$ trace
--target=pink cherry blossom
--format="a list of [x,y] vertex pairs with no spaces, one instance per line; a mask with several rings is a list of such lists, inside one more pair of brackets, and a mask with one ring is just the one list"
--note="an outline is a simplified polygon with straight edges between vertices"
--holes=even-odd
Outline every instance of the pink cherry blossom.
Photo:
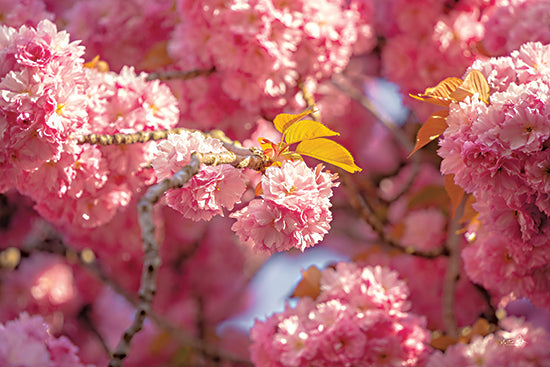
[[90,121],[89,129],[93,132],[99,132],[104,134],[129,133],[140,131],[160,130],[174,127],[180,118],[176,100],[169,88],[157,80],[151,81],[146,81],[147,73],[136,73],[133,67],[123,67],[118,74],[111,72],[100,72],[96,69],[87,69],[87,76],[90,81],[89,92],[91,106],[88,110]]
[[169,206],[179,211],[187,218],[195,220],[209,220],[215,215],[224,215],[222,208],[232,210],[235,204],[239,202],[246,188],[246,177],[240,170],[227,165],[212,167],[203,167],[198,174],[194,176],[184,188],[169,190],[166,194],[165,199]]
[[261,199],[254,199],[244,208],[230,215],[238,221],[232,227],[241,240],[250,244],[259,251],[269,252],[284,251],[294,247],[303,251],[321,241],[330,228],[329,224],[332,218],[329,199],[332,195],[332,188],[339,184],[333,182],[337,176],[324,171],[320,165],[313,172],[302,160],[284,162],[281,167],[273,166],[267,168],[261,182],[263,194]]
[[199,132],[188,132],[184,131],[179,134],[169,134],[167,139],[162,141],[155,148],[152,164],[159,180],[170,177],[190,162],[192,152],[207,153],[221,153],[226,151],[222,144],[219,140],[204,136]]
[[[231,210],[240,199],[246,188],[246,176],[240,171],[232,166],[224,165],[209,167],[203,165],[200,172],[192,178],[183,188],[169,190],[165,197],[167,204],[182,213],[185,217],[195,220],[209,220],[215,215],[223,215],[222,207]],[[204,136],[198,132],[183,132],[179,134],[170,134],[168,139],[160,143],[156,149],[152,163],[159,179],[169,177],[189,163],[192,152],[207,153],[222,153],[226,151],[219,140]]]
[[77,355],[78,349],[69,339],[63,336],[58,338],[54,337],[49,333],[48,326],[41,316],[30,316],[26,313],[22,313],[17,319],[7,322],[3,325],[0,324],[0,362],[2,366],[11,367],[17,367],[21,366],[32,367],[85,367]]
[[366,267],[360,272],[355,264],[348,263],[339,263],[335,270],[327,269],[323,272],[322,280],[322,293],[317,300],[324,301],[331,299],[345,299],[350,304],[363,310],[376,309],[381,309],[385,310],[391,314],[409,310],[410,305],[406,300],[408,297],[408,289],[404,282],[398,278],[398,273],[387,268],[377,267],[372,268]]
[[[261,184],[263,193],[262,197],[266,200],[295,211],[317,202],[321,205],[327,205],[326,202],[332,194],[331,191],[332,183],[329,174],[320,170],[318,172],[314,172],[302,161],[284,163],[280,168],[276,167],[268,168],[262,178]],[[328,188],[324,189],[316,180],[328,183]],[[329,176],[328,180],[326,176]]]
[[[546,151],[550,132],[547,109],[549,92],[548,77],[550,69],[546,68],[543,60],[549,48],[538,43],[527,43],[509,56],[484,62],[478,61],[473,65],[488,74],[488,80],[493,91],[490,96],[490,104],[486,105],[474,97],[451,105],[447,120],[449,127],[443,134],[438,153],[442,157],[441,170],[444,174],[452,173],[456,183],[475,196],[477,200],[473,207],[478,211],[482,227],[476,241],[465,250],[464,259],[467,272],[473,280],[479,282],[496,294],[501,296],[509,292],[528,297],[539,306],[548,307],[546,262],[548,258],[550,223],[548,215],[546,184]],[[511,281],[501,281],[498,274]]]
[[[543,78],[550,73],[550,65],[548,62],[548,55],[550,54],[550,50],[542,42],[526,42],[519,49],[514,51],[510,54],[517,70],[517,77],[521,83],[526,83],[530,81],[536,81]],[[540,87],[545,88],[542,86],[539,84]]]
[[550,42],[550,33],[547,28],[541,25],[541,19],[544,19],[550,15],[548,6],[550,3],[546,0],[518,0],[508,1],[498,0],[495,5],[488,13],[484,21],[484,25],[487,31],[483,41],[483,45],[492,56],[500,56],[505,55],[518,48],[524,43],[531,41],[538,41],[542,43],[546,43]]
[[59,7],[58,0],[49,6],[59,8],[56,12],[58,21],[66,25],[66,29],[75,37],[82,40],[87,47],[86,59],[91,59],[97,55],[108,62],[112,70],[119,72],[124,65],[134,65],[141,70],[157,67],[150,61],[156,53],[161,54],[160,47],[168,38],[177,20],[173,7],[173,2],[164,0],[152,2],[140,0],[136,0],[113,3],[109,1],[73,1]]
[[2,24],[11,27],[18,27],[22,25],[35,26],[42,20],[47,19],[53,21],[54,16],[49,9],[46,11],[46,3],[42,0],[18,0],[14,1],[10,0],[0,1],[0,11],[3,15]]
[[[73,268],[61,259],[53,255],[41,253],[37,253],[21,262],[16,270],[5,275],[6,284],[2,287],[0,302],[0,320],[8,320],[17,316],[22,310],[32,314],[39,313],[49,319],[54,319],[55,312],[63,312],[67,318],[76,316],[83,302],[76,285]],[[63,321],[58,319],[57,323],[51,325],[53,332],[59,332],[63,325]]]
[[485,336],[476,335],[469,344],[458,343],[447,348],[444,354],[438,350],[428,359],[427,367],[433,367],[459,365],[464,366],[474,365],[479,366],[501,366],[505,367],[520,366],[550,366],[548,347],[550,347],[547,330],[515,317],[509,317],[499,321],[502,329],[493,334]]
[[[329,268],[323,271],[321,279],[321,293],[316,300],[306,297],[300,299],[294,309],[287,306],[283,312],[272,315],[264,322],[257,321],[251,331],[252,345],[250,354],[256,366],[297,366],[312,365],[329,366],[370,365],[393,365],[412,366],[425,357],[429,349],[427,345],[428,335],[424,328],[424,319],[406,312],[407,287],[402,281],[397,279],[397,273],[378,267],[361,267],[352,264],[338,263],[335,270]],[[373,303],[365,308],[366,302],[355,302],[363,297],[371,299],[397,300],[396,309],[383,303]],[[335,292],[334,284],[341,284],[341,292]]]
[[[70,107],[73,103],[82,103],[80,98],[67,99],[67,95],[77,95],[83,93],[85,86],[81,69],[83,48],[77,42],[69,43],[69,35],[65,32],[58,32],[54,24],[48,21],[41,21],[36,28],[21,27],[18,31],[12,28],[3,27],[2,64],[0,74],[4,77],[0,83],[0,108],[7,117],[1,128],[3,148],[0,154],[0,161],[3,167],[21,167],[25,169],[31,169],[48,160],[58,158],[64,141],[83,123],[82,119],[69,120],[63,117],[65,107],[60,107],[61,103]],[[59,77],[67,78],[67,83],[61,87]]]
[[[476,44],[484,38],[485,29],[481,21],[482,13],[488,5],[481,2],[472,2],[466,5],[464,1],[451,4],[439,0],[419,1],[390,0],[392,1],[377,1],[378,30],[385,38],[385,43],[382,49],[381,59],[382,63],[382,75],[398,85],[404,94],[421,92],[429,85],[435,85],[448,76],[460,74],[474,61],[480,57]],[[410,99],[405,99],[404,103],[408,105],[421,116],[429,117],[428,107],[414,102]]]
[[176,101],[168,88],[157,81],[148,82],[145,74],[137,75],[132,68],[125,68],[118,74],[83,68],[83,47],[69,40],[69,35],[64,31],[58,31],[53,23],[44,20],[34,28],[24,26],[17,30],[6,27],[2,28],[2,59],[0,89],[0,109],[5,117],[0,124],[0,139],[3,143],[0,152],[1,190],[14,188],[36,201],[36,210],[45,218],[57,223],[69,223],[83,227],[93,227],[112,219],[119,207],[128,204],[134,191],[153,181],[152,171],[145,168],[151,156],[151,144],[138,144],[127,147],[93,147],[77,145],[74,138],[89,133],[101,134],[126,133],[142,130],[166,129],[174,127],[178,120]]
[[298,89],[297,81],[310,79],[317,81],[328,78],[332,73],[342,71],[349,61],[359,36],[362,45],[357,47],[358,52],[369,50],[374,46],[374,32],[371,27],[373,8],[367,5],[363,6],[358,2],[328,1],[316,2],[296,1],[291,4],[268,0],[260,0],[251,2],[231,1],[221,7],[215,2],[178,1],[178,14],[181,20],[176,27],[168,44],[169,54],[181,68],[216,68],[216,74],[221,77],[217,87],[230,97],[232,101],[250,111],[257,112],[260,106],[269,110],[278,109],[291,102]]

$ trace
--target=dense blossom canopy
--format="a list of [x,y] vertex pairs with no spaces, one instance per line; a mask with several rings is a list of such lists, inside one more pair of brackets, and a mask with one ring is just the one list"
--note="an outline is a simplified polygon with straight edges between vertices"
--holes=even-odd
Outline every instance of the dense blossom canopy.
[[430,338],[424,329],[425,320],[409,312],[408,289],[404,282],[398,279],[397,273],[381,267],[360,267],[352,264],[340,263],[333,269],[329,268],[322,272],[320,282],[320,294],[316,299],[302,298],[294,308],[287,307],[284,312],[273,315],[264,322],[257,322],[251,332],[253,344],[251,348],[252,358],[256,366],[301,366],[314,364],[319,366],[386,365],[415,366],[428,352],[429,348],[426,344]]
[[[549,366],[550,294],[550,173],[550,0],[174,0],[144,1],[0,0],[0,365],[12,367],[173,366],[471,366]],[[259,316],[249,330],[233,327],[230,319],[246,312],[262,296],[251,292],[270,255],[284,251],[285,265],[322,252],[345,260],[306,269],[286,306],[266,317]],[[272,284],[259,285],[269,293],[276,292]]]
[[[472,68],[481,70],[487,78],[492,91],[489,106],[473,97],[451,105],[447,122],[449,126],[443,135],[438,152],[443,159],[441,166],[442,173],[453,174],[456,183],[476,197],[475,207],[483,224],[478,238],[464,253],[466,268],[471,277],[488,288],[505,295],[510,292],[527,297],[538,304],[548,307],[549,303],[547,283],[540,278],[547,268],[549,243],[547,234],[550,212],[548,205],[548,155],[547,146],[550,135],[550,125],[548,115],[549,68],[547,63],[550,48],[539,43],[527,43],[509,56],[474,63]],[[493,256],[496,244],[501,255],[499,261]],[[488,264],[492,271],[482,270]],[[480,260],[486,256],[487,261]]]

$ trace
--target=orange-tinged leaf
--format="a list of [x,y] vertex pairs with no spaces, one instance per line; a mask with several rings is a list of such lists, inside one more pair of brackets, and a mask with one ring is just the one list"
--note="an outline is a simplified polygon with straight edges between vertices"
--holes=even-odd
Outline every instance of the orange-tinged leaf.
[[168,41],[162,41],[153,45],[146,53],[143,59],[139,64],[139,69],[144,70],[155,70],[173,64],[174,62],[170,57],[168,53],[167,47]]
[[479,318],[472,326],[468,326],[461,329],[459,337],[458,336],[458,341],[462,343],[469,344],[474,336],[478,336],[484,337],[490,334],[495,332],[496,328],[496,325],[491,323],[487,320],[483,318]]
[[462,200],[465,194],[464,189],[458,185],[454,181],[454,173],[445,175],[444,183],[446,191],[450,198],[452,207],[452,217],[454,218],[456,211]]
[[489,105],[490,88],[488,83],[486,79],[482,73],[478,70],[472,69],[465,78],[464,83],[459,87],[452,93],[451,92],[451,97],[459,101],[464,100],[467,96],[471,96],[477,92],[479,96],[479,99]]
[[409,200],[408,207],[409,210],[413,210],[421,208],[425,208],[433,206],[441,208],[447,209],[449,204],[449,198],[443,186],[439,185],[429,185],[422,189],[417,193],[413,195]]
[[298,144],[295,151],[296,153],[312,157],[334,165],[352,173],[363,170],[356,165],[355,164],[352,155],[341,145],[331,140],[323,138],[318,138],[313,140],[305,140]]
[[258,141],[263,150],[265,146],[266,147],[273,145],[273,144],[275,144],[268,139],[261,137],[260,138],[259,136]]
[[471,91],[467,89],[460,87],[458,89],[453,92],[452,96],[454,100],[459,101],[463,101],[465,98],[473,96],[474,93]]
[[462,86],[461,87],[472,91],[479,94],[479,99],[487,104],[489,104],[490,91],[490,87],[486,79],[482,73],[478,70],[473,69],[466,77]]
[[153,356],[154,355],[160,354],[173,339],[173,336],[167,331],[163,331],[155,337],[150,345],[150,352]]
[[372,244],[367,247],[367,249],[353,256],[351,260],[353,262],[362,262],[367,260],[373,255],[377,256],[376,255],[381,253],[386,250],[382,250],[382,246],[379,244]]
[[254,192],[256,196],[259,196],[263,194],[263,189],[261,180],[256,186]]
[[84,63],[83,66],[87,68],[94,68],[100,60],[100,59],[99,55],[96,55],[93,59],[88,62]]
[[454,77],[448,77],[439,83],[434,87],[427,88],[423,94],[433,97],[437,97],[448,98],[455,89],[460,86],[463,82],[460,78]]
[[83,64],[84,67],[92,69],[96,69],[100,72],[108,72],[109,70],[109,66],[107,62],[102,60],[100,60],[99,55],[97,55],[91,60]]
[[306,270],[302,270],[302,280],[299,282],[292,295],[292,297],[303,297],[307,296],[315,300],[320,293],[320,286],[321,272],[316,266],[311,266]]
[[445,335],[439,335],[441,336],[433,337],[430,343],[432,347],[432,348],[437,349],[441,351],[445,351],[448,347],[457,343],[458,342],[457,338],[455,338]]
[[431,103],[445,107],[448,107],[453,100],[451,94],[464,82],[459,78],[454,77],[450,77],[445,79],[439,83],[434,87],[427,88],[424,93],[416,95],[409,95],[412,97],[419,100]]
[[398,223],[392,228],[391,234],[394,238],[398,240],[402,238],[405,232],[406,227],[404,223],[402,222]]
[[288,127],[285,131],[283,137],[284,141],[288,144],[296,143],[304,140],[308,140],[323,137],[341,135],[336,132],[331,130],[319,122],[310,120],[302,120],[304,121],[299,121]]
[[276,116],[273,122],[275,127],[278,131],[282,133],[290,126],[296,122],[302,119],[306,116],[311,113],[315,111],[315,106],[310,106],[304,111],[298,114],[280,114]]
[[479,213],[474,209],[473,204],[475,204],[476,200],[474,196],[472,194],[468,194],[466,198],[464,212],[462,217],[459,222],[462,223],[469,223],[476,219],[479,215]]
[[432,114],[428,119],[422,126],[417,133],[416,143],[414,149],[409,155],[409,157],[417,151],[426,145],[440,136],[444,132],[447,127],[446,119],[449,113],[449,110],[441,110],[443,111],[438,111]]

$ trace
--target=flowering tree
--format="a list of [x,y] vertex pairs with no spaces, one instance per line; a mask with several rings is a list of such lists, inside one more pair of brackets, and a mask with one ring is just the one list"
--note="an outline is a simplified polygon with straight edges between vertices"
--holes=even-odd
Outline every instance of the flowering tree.
[[[0,3],[0,279],[0,365],[5,366],[363,366],[550,366],[550,272],[548,267],[550,212],[550,100],[550,29],[548,0],[448,0],[196,1],[11,0]],[[219,324],[247,308],[251,296],[248,282],[271,254],[282,251],[305,252],[314,245],[334,249],[349,259],[322,269],[306,268],[285,309],[257,321],[251,330],[219,329]],[[410,113],[404,121],[393,121],[372,97],[382,93],[382,77],[398,86]]]

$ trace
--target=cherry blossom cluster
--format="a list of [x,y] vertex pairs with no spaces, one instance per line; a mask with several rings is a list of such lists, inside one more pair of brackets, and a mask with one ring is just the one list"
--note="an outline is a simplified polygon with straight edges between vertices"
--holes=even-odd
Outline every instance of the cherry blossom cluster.
[[550,366],[550,343],[548,330],[519,318],[513,317],[507,317],[499,322],[501,329],[484,337],[477,335],[473,337],[469,344],[459,343],[448,347],[444,354],[438,350],[431,355],[426,367],[469,366],[501,366],[505,367],[520,366]]
[[[168,205],[182,213],[185,217],[196,221],[201,220],[209,220],[216,215],[224,215],[223,209],[232,210],[234,206],[241,198],[247,187],[247,178],[242,171],[229,165],[207,166],[203,164],[200,170],[183,188],[169,190],[165,196],[165,200]],[[222,145],[220,140],[204,136],[199,132],[190,133],[185,131],[179,134],[170,134],[167,139],[158,144],[155,149],[152,165],[156,172],[158,179],[168,178],[188,164],[191,158],[191,152],[220,154],[227,151]]]
[[[251,332],[251,360],[258,366],[341,366],[360,365],[439,366],[474,365],[550,365],[548,331],[518,319],[506,318],[496,333],[431,354],[428,329],[453,331],[495,311],[470,279],[488,289],[494,307],[522,297],[550,310],[549,268],[550,198],[550,46],[523,41],[550,41],[548,27],[540,26],[550,9],[548,0],[309,0],[145,1],[0,0],[0,207],[0,324],[0,366],[102,366],[115,354],[123,354],[125,366],[225,363],[241,362],[215,349],[222,345],[247,360],[249,341],[244,332],[219,331],[219,323],[243,311],[249,302],[249,279],[270,253],[296,249],[303,251],[323,241],[355,260],[322,270],[318,297],[301,297],[294,306],[256,323]],[[447,128],[440,139],[441,173],[454,175],[455,182],[474,196],[479,217],[467,227],[468,242],[455,232],[437,161],[405,161],[408,148],[398,137],[410,133],[409,125],[380,125],[354,94],[336,81],[342,76],[363,98],[376,70],[408,92],[416,92],[450,75],[460,75],[471,64],[485,75],[491,88],[488,105],[472,96],[450,105]],[[298,111],[315,99],[326,126],[337,130],[367,174],[342,186],[357,188],[357,198],[332,195],[339,177],[320,165],[311,169],[303,159],[272,161],[257,148],[244,148],[230,139],[245,140],[243,146],[254,146],[259,137],[276,141],[282,138],[268,121],[283,110]],[[215,161],[204,161],[187,182],[158,195],[150,205],[151,243],[137,230],[144,220],[137,201],[206,154]],[[159,142],[113,145],[89,144],[82,136],[159,131],[179,126],[204,130],[183,130]],[[256,171],[216,160],[241,154],[267,159]],[[132,343],[120,353],[119,340],[128,339],[127,327],[142,310],[148,319],[131,334]],[[376,229],[351,202],[360,197],[381,225]],[[188,71],[197,78],[165,84],[148,80]],[[144,257],[143,246],[157,241],[158,255]],[[448,254],[454,240],[465,264]],[[98,53],[115,72],[107,71],[92,59]],[[224,131],[228,140],[213,139],[212,127]],[[151,263],[156,276],[139,277]],[[445,304],[447,287],[452,288],[453,304]],[[147,304],[141,290],[144,283],[152,302]],[[332,236],[326,236],[331,226],[343,228]],[[5,256],[20,256],[6,265]],[[454,266],[456,277],[445,279]]]
[[[234,212],[230,216],[238,221],[231,227],[243,242],[248,243],[257,250],[271,253],[297,248],[303,251],[321,241],[330,228],[332,187],[338,186],[336,175],[324,170],[322,164],[311,170],[303,160],[282,162],[281,167],[274,165],[267,168],[261,178],[261,198],[253,199],[243,208]],[[182,188],[169,190],[163,199],[169,206],[179,211],[187,218],[194,220],[209,220],[215,215],[224,215],[223,209],[231,210],[240,200],[247,187],[247,176],[240,170],[228,165],[208,166],[202,165],[200,171]],[[160,143],[156,149],[152,163],[159,179],[170,177],[176,172],[189,163],[192,152],[221,154],[227,151],[219,140],[207,137],[198,132],[170,134],[166,140]]]
[[[548,63],[550,48],[539,43],[526,43],[510,56],[475,62],[471,68],[480,70],[486,77],[491,88],[490,103],[486,104],[474,96],[459,103],[452,103],[438,154],[442,157],[441,170],[443,174],[454,174],[454,182],[474,195],[477,201],[474,207],[479,213],[483,235],[463,255],[472,280],[480,282],[491,290],[501,282],[500,274],[506,273],[506,277],[516,280],[513,289],[517,297],[526,296],[536,303],[549,308],[548,283],[539,277],[547,272],[550,246],[548,239],[550,210],[549,206],[548,145],[550,134],[550,126],[548,110],[550,78]],[[493,233],[499,239],[502,255],[497,264],[492,263],[489,270],[483,270],[490,258],[495,242]],[[487,274],[481,278],[475,275],[482,272]]]
[[[74,251],[93,252],[97,258],[91,269],[76,263],[74,252],[69,258],[36,250],[29,254],[30,249],[22,249],[21,261],[15,270],[1,269],[2,285],[0,292],[0,323],[15,319],[22,311],[32,315],[41,315],[48,324],[50,335],[64,335],[79,347],[78,355],[83,363],[104,366],[108,364],[108,355],[102,342],[112,351],[131,320],[136,307],[123,298],[139,287],[143,253],[135,204],[121,210],[107,225],[89,229],[70,227],[63,230],[64,242]],[[163,229],[164,237],[161,252],[162,264],[153,311],[169,319],[173,327],[184,329],[191,338],[203,333],[208,334],[208,342],[214,345],[218,342],[214,331],[219,323],[244,310],[249,300],[248,278],[243,269],[252,261],[261,262],[264,257],[255,257],[247,246],[238,246],[236,237],[231,232],[231,220],[218,217],[209,222],[194,222],[183,218],[181,214],[166,206],[159,206],[155,223]],[[168,364],[177,358],[177,343],[151,320],[147,320],[142,331],[134,338],[124,365],[129,367]],[[0,228],[0,251],[9,246],[20,246],[25,243],[35,243],[46,236],[51,229],[31,209],[25,198],[10,194],[10,206],[18,208],[11,219],[14,224],[7,233]],[[104,284],[92,270],[98,267],[113,283]],[[247,343],[247,336],[243,333],[230,336],[234,343]],[[18,223],[24,221],[26,230],[24,234]],[[42,251],[48,251],[47,244],[42,244]],[[213,225],[217,231],[208,230]],[[113,284],[123,287],[113,289]]]
[[124,65],[133,65],[139,70],[149,70],[164,66],[170,61],[165,52],[166,42],[177,21],[173,0],[159,0],[155,1],[137,0],[124,1],[116,3],[106,0],[96,1],[71,1],[55,10],[57,21],[65,24],[65,29],[74,37],[83,41],[86,45],[86,58],[90,59],[98,55],[108,62],[113,71],[120,71]]
[[55,15],[51,11],[51,9],[47,9],[47,6],[43,0],[19,0],[15,1],[7,0],[2,0],[0,3],[0,12],[2,15],[2,25],[14,27],[19,27],[22,25],[35,26],[42,20],[46,19],[53,20]]
[[[387,210],[388,230],[403,246],[416,251],[441,251],[447,241],[447,234],[450,218],[443,213],[449,206],[443,186],[443,178],[437,168],[430,164],[424,163],[419,167],[419,171],[407,192],[399,197],[395,198],[407,181],[411,174],[411,166],[401,169],[396,176],[385,179],[380,189],[380,196],[391,203]],[[425,317],[430,330],[445,330],[442,303],[445,274],[450,262],[446,256],[439,256],[435,258],[424,258],[420,256],[411,256],[403,252],[385,251],[378,245],[356,257],[361,258],[355,262],[364,265],[380,265],[385,266],[399,273],[400,277],[406,281],[410,294],[411,312]],[[481,294],[470,282],[463,269],[461,269],[460,278],[456,283],[456,296],[453,308],[458,327],[464,327],[473,324],[480,315],[487,311],[487,305]],[[460,237],[462,246],[466,246],[466,240]]]
[[[381,54],[381,74],[399,85],[404,94],[423,91],[426,85],[433,85],[450,75],[461,75],[476,59],[485,60],[490,56],[504,56],[529,41],[546,43],[550,41],[550,32],[546,26],[540,24],[548,17],[549,5],[548,0],[464,0],[451,2],[442,0],[416,1],[393,0],[376,2],[377,32],[386,39]],[[423,118],[428,110],[426,106],[413,103],[406,101]]]
[[193,67],[206,68],[215,67],[223,76],[222,89],[234,99],[250,102],[258,102],[258,98],[266,94],[277,98],[285,95],[295,87],[298,77],[305,79],[312,76],[318,79],[343,69],[351,56],[353,45],[357,38],[358,13],[345,7],[344,1],[323,1],[317,2],[297,1],[290,3],[262,0],[250,2],[230,1],[220,8],[215,1],[178,1],[178,10],[181,21],[177,26],[169,43],[170,56],[180,65],[188,69]]
[[308,297],[300,298],[295,308],[286,307],[285,311],[273,315],[264,321],[257,321],[251,331],[252,344],[251,349],[251,357],[256,366],[296,366],[313,365],[318,366],[387,365],[414,366],[425,358],[431,349],[428,345],[429,335],[424,328],[425,320],[409,312],[408,288],[395,272],[383,267],[360,267],[351,263],[338,263],[335,268],[328,268],[322,272],[320,294],[315,300]]
[[3,116],[1,128],[2,149],[1,153],[2,173],[1,189],[5,191],[14,186],[17,181],[25,181],[24,173],[35,171],[42,163],[61,158],[64,143],[72,133],[83,126],[85,122],[84,111],[76,107],[85,100],[84,91],[86,86],[81,57],[84,48],[76,42],[69,42],[69,35],[65,32],[57,32],[56,26],[48,21],[42,21],[36,29],[24,26],[18,30],[8,27],[2,27],[2,40],[1,95],[0,106]]
[[67,338],[63,336],[56,338],[51,335],[48,331],[48,326],[41,316],[30,316],[26,313],[22,313],[19,318],[0,325],[0,365],[7,367],[17,367],[21,366],[32,367],[92,367],[92,365],[86,365],[81,363],[77,354],[78,348]]
[[49,21],[41,21],[36,28],[24,26],[18,29],[2,27],[2,61],[0,89],[0,110],[4,118],[0,123],[0,137],[2,144],[0,151],[0,188],[2,192],[13,188],[36,201],[36,210],[45,218],[53,222],[88,227],[96,226],[109,220],[119,207],[129,203],[134,191],[155,177],[145,168],[150,156],[149,144],[139,144],[129,147],[112,146],[104,147],[78,145],[75,138],[88,133],[107,134],[154,130],[174,127],[178,120],[177,102],[168,88],[157,81],[147,82],[144,74],[137,76],[132,68],[123,68],[120,74],[84,67],[84,48],[76,42],[70,42],[68,33],[60,31]]
[[347,65],[353,53],[370,51],[375,45],[375,37],[372,24],[374,11],[369,1],[295,1],[291,3],[282,1],[260,0],[256,1],[230,1],[220,7],[217,1],[178,1],[178,14],[179,20],[168,42],[168,53],[176,66],[185,70],[192,68],[208,69],[214,67],[216,72],[207,78],[199,78],[176,87],[182,90],[182,118],[191,121],[193,127],[204,129],[213,127],[220,128],[240,139],[247,138],[259,116],[266,116],[271,119],[284,108],[300,109],[304,107],[303,100],[299,94],[301,82],[309,81],[308,87],[312,92],[318,83],[343,70]]
[[486,32],[482,43],[485,50],[492,56],[503,56],[519,48],[523,43],[531,41],[537,41],[545,44],[550,42],[550,30],[545,26],[541,26],[541,20],[546,19],[550,16],[550,2],[547,0],[498,0],[495,4],[487,13],[483,21]]
[[484,37],[484,29],[481,19],[481,13],[492,2],[483,0],[453,2],[453,5],[448,5],[449,1],[437,0],[419,1],[392,0],[377,2],[378,10],[377,15],[379,32],[387,39],[381,54],[382,74],[399,85],[404,93],[416,93],[424,89],[426,85],[434,85],[445,77],[462,73],[477,57],[476,44]]
[[323,165],[318,165],[313,171],[302,160],[296,161],[284,161],[281,167],[273,166],[267,168],[261,180],[262,198],[251,200],[246,207],[230,215],[238,221],[231,227],[243,242],[252,244],[257,250],[271,253],[297,248],[303,251],[321,241],[330,228],[329,224],[332,219],[330,198],[332,194],[332,187],[338,186],[335,175],[323,170]]
[[[284,2],[261,1],[252,3],[231,2],[220,7],[219,3],[181,1],[176,8],[171,0],[151,2],[139,0],[125,1],[113,5],[108,1],[34,1],[33,9],[48,9],[47,16],[53,18],[75,37],[86,45],[86,60],[99,54],[117,72],[124,65],[134,65],[137,70],[157,71],[161,68],[171,69],[176,65],[185,70],[195,67],[208,68],[215,65],[217,71],[207,78],[199,78],[181,83],[174,81],[169,83],[178,97],[183,120],[187,126],[202,129],[218,128],[238,139],[247,138],[260,114],[271,118],[284,107],[288,109],[303,109],[303,101],[295,98],[298,76],[302,81],[309,80],[308,88],[314,90],[317,83],[346,66],[352,53],[366,53],[374,48],[376,40],[373,23],[375,16],[374,2],[370,0],[338,1],[325,1],[312,4],[307,1],[295,2],[290,6]],[[37,24],[37,15],[29,12],[18,17],[19,23]],[[18,14],[13,3],[4,7],[11,14]],[[207,63],[190,63],[189,59],[209,59]],[[248,100],[235,98],[246,94]],[[228,47],[234,49],[233,53],[225,52]],[[182,44],[187,51],[178,52]],[[211,34],[208,42],[201,41]],[[262,37],[256,37],[256,32],[261,32]]]

